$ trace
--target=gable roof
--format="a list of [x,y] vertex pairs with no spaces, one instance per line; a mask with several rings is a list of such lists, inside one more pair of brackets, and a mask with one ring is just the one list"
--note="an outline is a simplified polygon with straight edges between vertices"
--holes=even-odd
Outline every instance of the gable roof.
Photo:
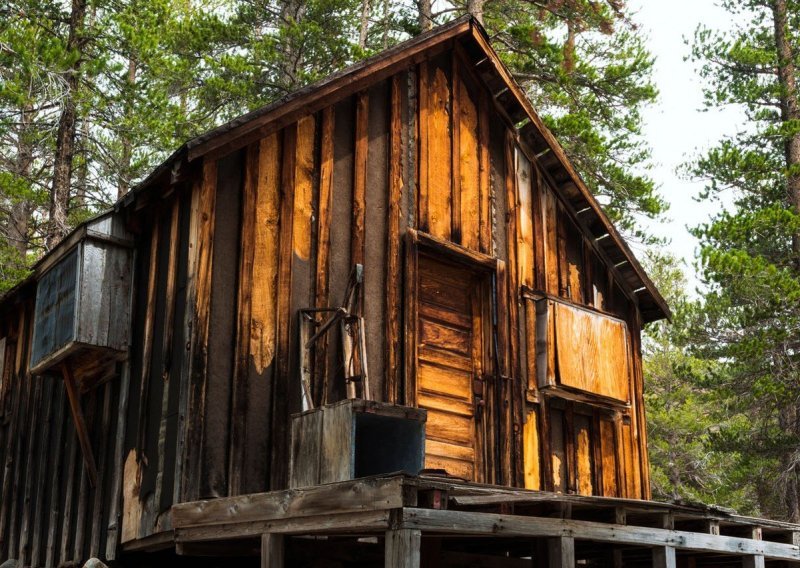
[[486,32],[478,22],[468,15],[431,30],[289,94],[270,104],[252,111],[186,142],[115,205],[115,209],[127,208],[151,188],[179,181],[199,158],[214,159],[223,156],[285,127],[305,115],[316,112],[346,97],[411,66],[436,53],[452,48],[457,40],[492,98],[496,109],[515,133],[519,145],[532,161],[537,162],[545,175],[563,199],[572,217],[593,240],[596,247],[609,264],[609,268],[628,289],[628,293],[636,299],[645,323],[671,316],[666,302],[575,169],[561,146],[543,122],[522,90],[491,46]]

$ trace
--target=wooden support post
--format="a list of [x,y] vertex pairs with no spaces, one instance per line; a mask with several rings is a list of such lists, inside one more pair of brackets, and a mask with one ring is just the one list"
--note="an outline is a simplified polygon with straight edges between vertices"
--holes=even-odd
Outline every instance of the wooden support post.
[[668,546],[663,547],[657,547],[652,549],[652,554],[653,568],[676,568],[676,553],[675,548]]
[[409,529],[395,529],[386,531],[385,540],[385,568],[420,568],[421,533],[421,530]]
[[62,363],[61,368],[67,394],[74,422],[77,435],[81,448],[90,483],[92,487],[96,487],[98,474],[90,442],[73,375],[67,363]]
[[261,544],[261,568],[283,568],[285,559],[285,543],[284,536],[280,534],[270,533],[266,533],[262,535]]
[[765,560],[764,556],[758,555],[753,555],[751,556],[746,556],[742,558],[742,568],[765,568]]
[[[619,547],[612,550],[612,563],[614,568],[621,568],[624,566],[623,557],[623,551]],[[627,514],[624,507],[615,507],[614,512],[614,520],[615,524],[624,525],[627,523]]]
[[549,568],[575,568],[575,555],[574,538],[570,537],[558,537],[548,539],[548,546]]

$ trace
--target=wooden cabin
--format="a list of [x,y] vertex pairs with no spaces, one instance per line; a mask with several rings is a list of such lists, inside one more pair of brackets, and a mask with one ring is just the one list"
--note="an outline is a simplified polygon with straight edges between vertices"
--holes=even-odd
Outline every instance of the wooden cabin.
[[[668,567],[689,552],[745,555],[746,559],[799,560],[793,525],[743,519],[720,510],[650,503],[640,344],[642,325],[669,316],[665,302],[494,51],[479,24],[462,18],[397,46],[188,142],[108,212],[80,227],[39,262],[29,278],[0,300],[0,559],[19,558],[19,566],[68,566],[96,557],[126,565],[158,565],[230,554],[261,554],[264,566],[303,565],[303,554],[352,554],[368,563],[376,553],[389,566],[419,566],[420,542],[429,566],[468,566],[574,565],[576,558],[592,565],[638,565],[643,555]],[[477,552],[472,537],[506,536]],[[280,535],[316,536],[293,547]],[[585,536],[595,547],[573,546]]]

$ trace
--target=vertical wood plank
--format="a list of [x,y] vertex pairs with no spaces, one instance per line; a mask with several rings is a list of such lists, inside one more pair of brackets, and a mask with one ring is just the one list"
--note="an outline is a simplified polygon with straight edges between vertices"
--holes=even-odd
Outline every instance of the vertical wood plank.
[[[118,398],[115,439],[113,454],[114,464],[109,499],[109,523],[106,544],[105,558],[109,560],[116,559],[118,546],[120,542],[123,522],[121,511],[122,500],[123,470],[125,455],[125,441],[127,430],[126,416],[128,411],[130,376],[130,364],[126,361],[122,366]],[[55,528],[58,523],[58,512],[54,509],[51,514],[50,529],[51,533],[48,538],[47,567],[51,566],[54,559],[55,535]],[[176,462],[175,481],[176,485],[173,494],[178,499],[178,486],[180,474],[179,466],[182,454],[177,452]],[[53,495],[58,489],[54,483]]]
[[516,152],[514,139],[510,131],[506,131],[505,144],[505,155],[506,171],[505,184],[508,210],[507,235],[508,258],[507,279],[507,288],[503,293],[507,294],[507,302],[508,348],[506,354],[507,379],[503,381],[503,413],[501,417],[501,461],[504,474],[503,482],[510,485],[516,485],[521,482],[522,462],[521,418],[522,408],[521,397],[522,389],[520,385],[518,348],[519,344],[519,307],[518,254],[517,248],[519,197],[518,193],[515,157]]
[[251,296],[251,322],[249,356],[256,373],[261,374],[273,363],[276,345],[276,305],[278,293],[277,286],[280,234],[279,230],[281,206],[281,142],[278,133],[274,133],[261,141],[259,147],[259,179],[255,199],[253,283],[259,290]]
[[618,481],[617,452],[616,432],[613,421],[602,419],[600,421],[600,433],[599,440],[601,448],[602,462],[602,495],[609,497],[617,497],[619,493],[618,489],[619,485]]
[[451,195],[451,240],[456,243],[463,244],[462,233],[462,185],[461,162],[461,98],[460,94],[462,83],[460,76],[459,62],[457,56],[457,52],[454,48],[451,54],[450,93],[451,106],[449,115],[450,119],[449,129],[451,145],[450,159],[451,163],[451,176],[449,188]]
[[429,77],[428,62],[426,58],[418,66],[418,103],[419,107],[418,114],[417,132],[418,148],[417,161],[418,194],[416,215],[417,223],[417,228],[425,232],[430,232],[429,209],[429,189],[428,170],[429,140],[428,136],[430,108]]
[[237,283],[236,275],[239,270],[241,202],[244,177],[244,149],[228,155],[218,161],[213,252],[213,268],[211,274],[209,320],[210,330],[206,345],[207,352],[206,363],[207,372],[206,393],[203,420],[202,446],[203,458],[199,472],[201,497],[205,498],[229,495],[229,458],[233,445],[238,444],[240,440],[233,440],[231,434],[232,385],[234,379],[235,355]]
[[93,557],[99,557],[103,528],[102,523],[107,507],[105,478],[106,479],[108,447],[112,429],[111,425],[112,421],[112,393],[113,383],[107,382],[102,387],[102,401],[100,421],[96,426],[98,451],[98,484],[95,488],[91,507],[92,529],[89,544],[89,555]]
[[427,62],[420,67],[420,129],[420,136],[424,143],[421,147],[420,163],[420,228],[438,237],[451,240],[452,217],[451,135],[450,128],[450,95],[449,80],[445,71],[440,65]]
[[[458,163],[458,170],[454,169],[453,175],[457,177],[459,201],[460,231],[462,246],[474,250],[481,250],[481,193],[482,173],[478,108],[473,99],[464,77],[456,83],[454,78],[454,92],[453,99],[459,103],[453,109],[455,120],[454,140],[458,140],[458,151],[454,148],[454,164]],[[456,203],[454,199],[454,219],[456,210]]]
[[522,152],[515,150],[516,164],[516,180],[519,197],[517,243],[519,257],[518,262],[518,272],[519,284],[530,288],[534,288],[534,248],[532,186],[532,172],[531,164]]
[[[59,547],[56,559],[56,564],[66,562],[72,558],[69,548],[74,515],[74,509],[77,479],[83,465],[78,465],[77,448],[77,435],[74,427],[74,423],[70,418],[67,422],[68,439],[66,447],[66,479],[63,492],[64,500],[59,542]],[[125,526],[123,524],[123,534]]]
[[531,214],[533,231],[534,253],[534,288],[541,290],[547,290],[546,279],[547,279],[545,254],[546,244],[546,231],[544,225],[545,217],[543,195],[543,182],[541,173],[537,164],[533,163],[531,167]]
[[537,322],[536,303],[532,300],[528,300],[524,302],[525,316],[525,328],[527,372],[527,398],[528,402],[535,402],[538,398],[538,357],[537,334],[538,329]]
[[[46,452],[52,452],[49,442],[52,418],[51,413],[53,405],[53,381],[47,381],[42,388],[42,395],[40,402],[42,414],[38,421],[39,433],[36,439],[36,458],[37,466],[35,475],[29,472],[30,483],[26,493],[27,509],[30,509],[29,518],[31,522],[27,539],[30,553],[28,557],[32,566],[40,566],[41,550],[39,536],[41,532],[44,500],[45,496],[44,492],[45,482],[48,474],[47,469],[48,457]],[[26,526],[23,535],[29,530]],[[48,475],[55,475],[52,471]]]
[[261,568],[283,568],[285,561],[285,537],[279,534],[267,533],[262,535],[261,544]]
[[676,568],[676,552],[674,547],[665,546],[667,547],[656,547],[652,549],[652,554],[653,568]]
[[279,133],[273,133],[260,141],[258,147],[258,175],[253,204],[253,260],[250,302],[250,314],[247,332],[249,343],[247,350],[246,372],[248,408],[245,426],[244,471],[240,486],[242,492],[264,491],[269,488],[271,421],[270,407],[276,378],[275,367],[275,357],[277,336],[276,313],[278,290],[278,258],[281,239],[279,231],[281,200],[280,182],[281,178],[281,139]]
[[242,492],[243,478],[245,469],[247,433],[246,429],[249,397],[248,382],[249,352],[251,344],[251,318],[253,291],[253,274],[255,258],[256,204],[258,188],[260,157],[260,143],[255,143],[248,146],[245,156],[245,172],[242,198],[239,271],[236,305],[238,319],[236,323],[235,354],[234,374],[232,384],[231,435],[231,448],[228,467],[228,495],[237,495]]
[[493,245],[492,240],[491,186],[490,139],[490,121],[488,96],[485,89],[479,88],[478,114],[479,152],[479,194],[479,229],[480,251],[486,254],[492,254]]
[[420,568],[421,531],[412,529],[394,529],[386,531],[385,536],[385,568]]
[[67,419],[65,411],[66,402],[64,388],[58,385],[55,403],[56,412],[54,420],[54,432],[51,470],[54,474],[50,476],[49,484],[49,503],[44,512],[47,517],[47,534],[44,549],[44,565],[49,568],[55,565],[55,557],[56,535],[60,513],[63,505],[60,501],[59,489],[61,478],[65,469],[63,465],[66,452],[62,442],[65,429],[65,419]]
[[356,97],[355,140],[352,221],[351,264],[364,264],[365,230],[365,211],[367,165],[369,144],[369,96],[367,92],[361,92]]
[[559,275],[556,201],[552,191],[543,184],[541,194],[543,199],[542,216],[545,249],[544,254],[545,258],[544,267],[546,291],[550,294],[559,295]]
[[575,568],[575,553],[574,538],[570,537],[556,537],[547,539],[548,549],[549,568]]
[[[174,197],[170,214],[168,239],[169,253],[168,251],[165,297],[163,301],[164,312],[163,317],[160,376],[153,380],[159,380],[163,382],[157,449],[157,472],[155,494],[155,502],[157,506],[161,504],[165,491],[165,470],[169,457],[165,450],[168,443],[167,436],[167,426],[169,418],[168,408],[169,404],[170,366],[172,358],[174,328],[176,287],[178,269],[179,245],[179,209],[180,199]],[[173,488],[169,487],[166,492],[168,496]],[[179,380],[176,376],[174,380]]]
[[286,487],[288,458],[288,398],[290,329],[291,321],[290,307],[292,284],[293,223],[296,151],[297,145],[297,126],[293,125],[284,129],[281,175],[280,246],[278,266],[276,326],[277,332],[276,354],[277,368],[272,404],[272,441],[271,482],[270,489],[280,489]]
[[209,323],[214,234],[217,174],[217,160],[204,160],[201,179],[198,190],[198,205],[195,220],[196,268],[194,306],[194,324],[192,331],[191,363],[187,409],[188,408],[185,444],[186,452],[186,467],[182,473],[184,501],[199,499],[200,489],[200,472],[202,460],[201,442],[206,401],[207,381],[207,342],[209,330]]
[[21,527],[21,515],[20,508],[24,506],[23,495],[25,480],[25,459],[27,447],[25,443],[26,439],[25,433],[29,432],[35,427],[34,415],[35,409],[34,384],[38,381],[24,381],[24,391],[22,395],[24,399],[23,405],[20,410],[20,433],[17,438],[14,462],[14,475],[10,494],[11,506],[9,520],[9,558],[19,558],[19,538]]
[[558,283],[558,295],[563,298],[572,299],[572,291],[570,287],[568,262],[567,255],[568,224],[570,223],[562,205],[558,202],[556,205],[556,233],[557,243],[556,248]]
[[139,376],[140,400],[137,427],[137,440],[136,445],[139,452],[144,454],[146,450],[147,416],[149,408],[148,403],[151,379],[151,365],[155,319],[157,285],[159,274],[158,268],[160,231],[161,224],[156,220],[152,226],[149,257],[147,288],[147,297],[145,311],[144,336],[142,340],[143,347],[140,377]]
[[362,336],[366,346],[370,398],[382,400],[386,385],[386,356],[387,337],[384,332],[387,328],[386,295],[388,277],[388,217],[390,194],[390,156],[391,94],[389,81],[381,81],[372,86],[369,91],[370,98],[368,131],[369,149],[367,166],[366,191],[363,303],[363,314],[366,331]]
[[[330,294],[329,277],[330,259],[332,191],[334,163],[334,137],[335,117],[334,106],[329,106],[322,111],[320,153],[319,211],[318,218],[315,299],[315,307],[325,308],[330,306]],[[315,347],[313,398],[321,404],[325,403],[325,393],[327,393],[327,383],[330,371],[327,364],[328,336],[326,335],[318,340]]]
[[632,377],[634,408],[636,427],[635,433],[637,456],[636,462],[641,498],[649,500],[652,496],[651,491],[649,457],[647,449],[647,427],[644,400],[643,369],[642,365],[641,334],[642,321],[639,312],[636,308],[629,322],[630,330],[630,356],[632,360],[631,371]]
[[[187,190],[190,193],[187,200],[188,213],[186,244],[186,270],[185,307],[182,323],[182,336],[188,347],[182,354],[180,364],[180,383],[178,397],[178,413],[179,425],[176,437],[176,458],[173,493],[177,501],[189,500],[185,493],[186,487],[183,476],[185,465],[191,452],[187,450],[186,441],[193,422],[192,417],[189,413],[189,397],[195,346],[193,334],[195,330],[197,273],[199,248],[198,244],[200,220],[200,197],[202,193],[203,178],[202,169],[200,173],[196,172]],[[125,421],[121,420],[121,433],[118,437],[122,444],[119,450],[121,464],[124,463],[124,442],[126,435]],[[125,402],[127,408],[128,402],[126,394]]]
[[578,493],[582,495],[592,495],[594,492],[594,461],[592,443],[594,437],[589,418],[582,414],[575,414],[574,420],[576,463],[576,488]]
[[398,402],[401,377],[401,298],[402,290],[401,273],[401,243],[400,226],[402,211],[402,200],[404,191],[403,176],[402,113],[402,92],[401,75],[396,74],[391,79],[390,123],[389,196],[387,218],[387,269],[386,292],[386,380],[384,392],[385,400],[392,403]]
[[[2,480],[3,478],[2,490],[0,494],[0,537],[5,537],[7,528],[14,523],[14,519],[10,515],[10,511],[12,499],[12,480],[14,476],[15,464],[19,463],[14,457],[19,444],[18,432],[21,427],[21,404],[23,397],[24,387],[18,383],[17,387],[10,390],[11,404],[10,422],[8,426],[8,442],[4,450],[5,455],[3,463]],[[7,376],[16,379],[16,371],[11,368],[6,369]],[[4,541],[5,550],[9,551],[10,541]]]
[[526,421],[524,427],[524,442],[523,446],[525,470],[524,480],[526,489],[541,490],[540,451],[539,435],[537,409],[530,409],[527,414]]

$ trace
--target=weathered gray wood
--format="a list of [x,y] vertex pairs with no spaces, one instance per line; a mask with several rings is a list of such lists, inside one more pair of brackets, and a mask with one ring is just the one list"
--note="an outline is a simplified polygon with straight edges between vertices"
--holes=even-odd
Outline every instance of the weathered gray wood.
[[89,557],[100,557],[100,546],[103,529],[102,522],[105,516],[104,504],[105,490],[106,466],[108,447],[111,438],[112,402],[111,404],[112,386],[110,382],[102,386],[102,413],[99,425],[99,448],[97,465],[98,469],[98,483],[94,492],[92,508],[92,527],[90,539]]
[[403,507],[403,477],[386,478],[368,478],[344,484],[333,484],[308,488],[238,496],[179,504],[172,506],[173,527],[177,528],[228,523],[240,523],[359,511],[374,511]]
[[353,478],[354,450],[354,421],[352,407],[347,404],[338,404],[326,408],[323,415],[322,462],[320,470],[319,483],[329,483]]
[[43,414],[41,421],[41,430],[37,441],[38,449],[37,455],[38,469],[36,479],[35,501],[31,501],[28,506],[34,509],[31,544],[31,566],[40,566],[42,555],[42,536],[44,524],[45,506],[45,488],[48,475],[52,476],[56,474],[52,469],[48,471],[48,455],[57,454],[57,450],[50,446],[50,435],[54,422],[58,422],[58,415],[54,418],[53,413],[58,413],[59,407],[53,408],[53,396],[54,381],[46,381],[42,396]]
[[742,568],[765,568],[765,560],[764,556],[758,555],[754,555],[752,556],[746,556],[742,558]]
[[547,543],[548,547],[548,560],[550,568],[575,568],[575,547],[574,538],[565,536],[563,537],[557,537],[548,539]]
[[386,531],[385,539],[385,568],[419,568],[420,564],[421,531],[410,529],[394,529]]
[[556,537],[569,536],[592,541],[645,546],[671,546],[676,549],[739,555],[739,554],[762,555],[767,558],[800,561],[800,548],[793,545],[733,537],[645,527],[624,526],[585,521],[466,512],[460,511],[407,508],[403,510],[402,527],[464,535],[494,535],[534,537]]
[[320,468],[321,448],[323,433],[322,429],[323,423],[324,409],[317,409],[293,418],[291,431],[292,442],[289,481],[289,487],[294,488],[318,485],[320,477]]
[[301,535],[348,534],[363,534],[369,532],[385,531],[390,525],[391,510],[368,511],[334,514],[326,513],[313,516],[250,522],[191,527],[175,529],[175,543],[219,541],[257,536],[267,533],[273,533]]
[[676,552],[674,547],[668,546],[658,547],[652,549],[652,558],[653,568],[676,568]]
[[285,538],[282,534],[268,533],[262,534],[261,545],[261,568],[283,568],[285,560]]
[[369,365],[368,385],[364,385],[364,392],[382,393],[385,379],[385,320],[386,316],[384,303],[386,286],[388,185],[388,142],[389,128],[388,117],[387,82],[380,82],[369,90],[368,127],[369,144],[366,168],[364,247],[364,291],[363,314],[369,333],[364,334],[363,321],[359,329],[365,341]]
[[59,498],[59,490],[62,479],[62,475],[65,469],[63,465],[66,458],[66,447],[62,442],[64,437],[68,418],[66,412],[65,392],[63,386],[59,385],[57,397],[55,402],[56,408],[56,415],[54,425],[54,433],[52,463],[52,474],[50,478],[49,501],[46,506],[48,518],[48,526],[44,565],[49,568],[55,565],[56,541],[59,519],[63,505]]
[[[357,399],[347,399],[331,405],[326,405],[312,411],[294,415],[292,419],[292,441],[289,486],[293,488],[350,480],[357,475],[362,477],[376,474],[403,471],[415,473],[423,467],[424,449],[422,424],[427,418],[425,410]],[[387,436],[404,447],[396,449],[382,446],[381,436]],[[371,421],[373,426],[355,426],[373,416],[382,418]],[[404,420],[403,433],[399,435],[398,420]],[[409,438],[407,445],[398,440],[401,435]],[[377,425],[377,421],[384,418],[397,420],[388,420]],[[419,450],[419,455],[414,455],[415,448]],[[370,459],[363,459],[368,452]]]
[[120,379],[119,399],[117,410],[118,414],[113,453],[113,464],[112,479],[109,497],[109,521],[107,530],[105,558],[110,561],[115,560],[120,539],[122,518],[121,513],[122,487],[126,429],[126,418],[128,408],[130,377],[130,363],[127,361],[123,364]]

